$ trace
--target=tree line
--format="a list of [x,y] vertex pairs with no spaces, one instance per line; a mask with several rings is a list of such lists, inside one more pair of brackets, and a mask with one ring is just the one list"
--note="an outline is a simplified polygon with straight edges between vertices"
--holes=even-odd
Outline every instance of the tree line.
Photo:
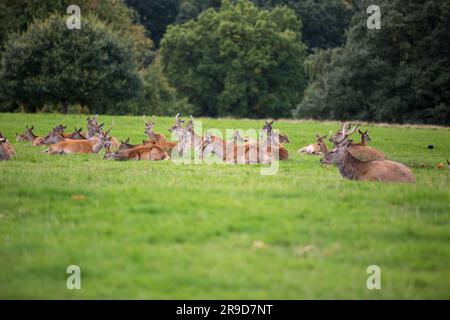
[[406,2],[399,0],[376,0],[382,12],[381,30],[369,30],[366,25],[368,7],[374,1],[360,0],[107,0],[75,0],[81,11],[81,30],[71,30],[66,27],[67,8],[74,0],[1,0],[0,5],[0,111],[55,112],[90,112],[116,114],[146,114],[166,115],[180,112],[213,117],[224,116],[259,118],[275,118],[288,117],[348,120],[355,119],[371,121],[450,124],[450,56],[449,43],[450,3],[430,0],[417,0]]

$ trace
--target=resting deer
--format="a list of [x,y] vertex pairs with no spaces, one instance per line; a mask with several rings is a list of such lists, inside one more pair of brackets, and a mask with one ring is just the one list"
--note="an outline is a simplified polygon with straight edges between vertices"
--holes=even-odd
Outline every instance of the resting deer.
[[[91,124],[91,128],[92,134],[88,134],[88,135],[92,135],[92,137],[87,139],[90,140],[95,140],[96,138],[101,136],[103,131],[102,130],[104,123],[100,124],[102,125],[95,126],[94,124]],[[114,149],[118,149],[120,145],[120,144],[117,138],[113,137],[110,137],[110,143],[112,148]],[[106,132],[109,132],[115,126],[114,124],[114,120],[112,120],[112,124],[111,128]]]
[[406,182],[411,183],[415,182],[415,178],[409,168],[403,164],[397,162],[385,160],[377,160],[363,161],[359,160],[352,154],[351,145],[351,141],[346,141],[335,148],[324,157],[321,161],[322,164],[336,164],[341,175],[345,178],[352,180],[367,180],[387,182]]
[[216,136],[214,136],[208,131],[206,133],[202,143],[201,152],[201,157],[206,157],[209,153],[213,153],[227,163],[251,164],[262,163],[270,163],[271,161],[270,154],[263,152],[264,148],[259,146],[256,144],[246,144],[238,147],[234,138],[227,142]]
[[25,132],[22,134],[20,134],[16,133],[16,141],[20,142],[23,141],[29,141],[32,145],[33,146],[38,146],[43,145],[43,137],[39,137],[33,133],[34,127],[33,125],[30,129],[27,124]]
[[189,135],[190,142],[191,146],[194,150],[200,150],[202,146],[203,138],[195,133],[194,130],[194,120],[193,116],[190,116],[190,119],[186,127],[186,131]]
[[54,133],[59,134],[64,138],[70,138],[71,133],[65,133],[64,131],[67,127],[67,125],[65,126],[61,124],[52,129],[52,131],[48,134]]
[[153,127],[155,123],[155,118],[153,115],[152,120],[153,121],[147,122],[146,122],[145,114],[143,117],[146,128],[145,129],[145,133],[148,137],[149,140],[160,141],[167,141],[167,140],[164,134],[154,132],[153,129]]
[[109,152],[105,154],[104,159],[119,160],[143,160],[158,161],[171,159],[168,153],[164,151],[159,147],[154,145],[149,146],[138,146],[133,148],[118,150],[113,153]]
[[7,144],[7,140],[4,138],[0,138],[0,161],[5,160],[10,160],[12,156],[9,150],[6,145]]
[[[385,158],[384,154],[378,150],[372,147],[355,144],[352,144],[350,147],[352,151],[352,154],[360,160],[364,161],[371,160],[384,160]],[[347,142],[349,137],[358,129],[358,124],[351,128],[351,123],[344,123],[341,128],[336,134],[332,136],[330,140],[333,142],[335,147],[337,147],[341,144]]]
[[107,131],[102,133],[97,137],[92,139],[82,140],[75,140],[67,139],[51,146],[49,149],[42,151],[49,154],[88,154],[97,153],[103,148],[110,148],[112,139],[109,135],[111,128]]
[[88,131],[86,137],[88,139],[95,137],[96,137],[99,127],[100,129],[102,128],[104,124],[98,125],[98,121],[97,123],[98,118],[98,114],[91,118],[92,117],[88,117],[87,120],[87,129]]
[[4,139],[3,146],[9,154],[11,158],[12,157],[16,155],[16,153],[15,149],[4,135],[0,132],[0,139]]
[[317,155],[322,155],[328,153],[328,149],[326,144],[324,139],[328,136],[327,135],[320,137],[317,133],[316,135],[316,139],[317,137],[316,143],[312,144],[309,145],[298,150],[299,155],[300,154]]
[[62,134],[57,131],[53,130],[53,131],[48,134],[48,135],[44,137],[42,141],[42,145],[49,145],[56,144],[65,140],[66,140]]
[[272,126],[274,122],[274,120],[270,122],[265,121],[265,126],[264,124],[263,129],[267,134],[267,139],[265,143],[267,147],[267,153],[270,154],[272,153],[272,146],[277,149],[277,150],[279,154],[279,160],[288,160],[289,158],[289,154],[287,149],[285,149],[282,143],[288,143],[290,142],[287,136],[288,135],[278,134],[274,132]]

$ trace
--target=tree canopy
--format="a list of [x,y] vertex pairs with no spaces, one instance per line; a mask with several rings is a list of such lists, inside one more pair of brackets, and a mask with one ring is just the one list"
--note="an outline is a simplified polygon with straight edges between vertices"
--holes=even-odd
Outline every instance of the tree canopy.
[[312,117],[320,119],[356,119],[377,121],[450,124],[450,48],[449,41],[450,3],[427,0],[420,3],[414,1],[406,3],[400,0],[381,0],[380,6],[383,13],[381,30],[369,30],[366,25],[367,16],[365,10],[371,2],[362,0],[359,4],[362,10],[355,14],[345,47],[327,52],[319,52],[308,60],[310,68],[313,72],[313,80],[306,92],[305,97],[294,113],[297,117]]
[[132,41],[121,38],[103,23],[93,16],[83,16],[83,27],[79,30],[69,30],[66,25],[66,18],[59,15],[53,15],[45,20],[37,20],[28,27],[27,31],[7,42],[3,55],[0,76],[0,83],[3,95],[8,98],[16,105],[24,105],[28,111],[32,111],[48,102],[65,104],[66,102],[87,105],[97,112],[108,112],[108,106],[134,97],[139,90],[141,83],[134,57]]
[[255,5],[247,1],[241,1],[234,5],[231,1],[223,1],[221,11],[210,9],[202,13],[197,20],[190,20],[182,25],[170,26],[161,44],[162,63],[171,83],[194,105],[198,114],[213,116],[222,116],[229,115],[249,117],[280,117],[290,115],[290,108],[301,98],[306,82],[303,69],[303,62],[305,55],[305,47],[300,38],[301,23],[293,11],[286,7],[276,7],[270,11],[258,9]]

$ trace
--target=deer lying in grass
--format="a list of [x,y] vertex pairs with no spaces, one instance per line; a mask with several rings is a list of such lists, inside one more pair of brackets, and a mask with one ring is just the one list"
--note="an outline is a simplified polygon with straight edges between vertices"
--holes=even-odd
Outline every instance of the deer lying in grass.
[[267,154],[272,154],[272,146],[275,146],[274,147],[279,154],[279,160],[288,160],[289,158],[289,154],[287,149],[285,149],[282,143],[288,143],[290,142],[287,136],[287,135],[280,134],[276,134],[273,130],[272,126],[274,122],[274,120],[270,122],[265,121],[265,126],[264,124],[263,129],[267,134],[267,138],[265,143],[267,150]]
[[[360,160],[364,161],[373,160],[384,160],[385,158],[384,154],[378,150],[372,147],[356,144],[352,144],[350,147],[354,156]],[[341,128],[336,134],[332,136],[330,140],[333,142],[335,147],[338,147],[341,143],[345,143],[352,134],[358,129],[358,124],[351,128],[351,123],[344,123]]]
[[[92,137],[87,139],[90,140],[94,140],[101,136],[103,131],[102,130],[104,123],[103,123],[100,125],[96,125],[92,123],[90,125],[91,134],[87,134]],[[113,137],[110,137],[110,147],[114,149],[118,149],[120,145],[120,144],[117,138]],[[113,127],[114,129],[114,120],[112,120],[112,125],[108,131],[107,130],[108,134]]]
[[9,149],[8,150],[7,144],[7,140],[4,138],[0,138],[0,161],[6,160],[10,160],[12,156]]
[[164,134],[154,132],[153,129],[153,127],[155,123],[155,118],[153,115],[152,120],[153,121],[147,122],[146,121],[145,114],[143,117],[146,128],[145,129],[145,133],[148,137],[149,141],[153,140],[156,141],[167,141],[167,140]]
[[[134,145],[129,143],[130,139],[129,136],[125,141],[121,141],[121,142],[119,146],[118,150],[124,150],[133,148],[137,146],[138,145]],[[145,144],[145,141],[144,142]]]
[[16,153],[15,149],[4,135],[0,132],[0,139],[2,139],[5,141],[1,144],[3,144],[3,147],[6,151],[9,154],[10,158],[16,155]]
[[67,134],[62,134],[60,129],[56,126],[48,135],[43,138],[42,143],[44,145],[49,145],[56,144],[63,141],[67,139],[74,140],[86,140],[86,138],[82,133],[82,128],[78,129],[75,126],[75,130],[73,133]]
[[328,149],[326,144],[324,139],[328,136],[327,135],[320,137],[317,133],[316,135],[316,139],[317,137],[316,143],[312,144],[309,145],[298,150],[299,155],[300,154],[317,155],[322,155],[328,153]]
[[352,180],[367,180],[387,182],[406,182],[411,183],[415,182],[415,178],[409,168],[403,164],[397,162],[385,160],[378,160],[362,161],[357,159],[353,154],[351,147],[352,141],[346,141],[341,143],[325,156],[321,161],[322,164],[336,164],[341,175],[345,178]]
[[34,127],[33,125],[30,129],[27,124],[25,132],[22,134],[20,134],[16,133],[16,141],[20,142],[23,141],[28,141],[30,142],[32,146],[39,146],[43,145],[43,139],[45,138],[37,136],[33,133]]
[[124,160],[145,160],[154,161],[169,160],[170,158],[169,154],[161,149],[161,148],[155,145],[150,145],[148,146],[144,145],[139,146],[127,149],[118,150],[114,152],[107,152],[104,157],[104,159],[117,160],[117,161]]
[[88,154],[97,153],[103,148],[110,148],[111,146],[112,137],[108,136],[111,128],[107,131],[102,133],[95,138],[84,140],[75,140],[67,139],[60,142],[56,144],[52,145],[47,149],[42,152],[54,155],[52,154]]
[[268,154],[263,147],[256,144],[246,144],[239,146],[235,143],[235,139],[225,142],[221,138],[214,136],[208,131],[206,133],[202,143],[201,152],[201,156],[202,158],[206,157],[209,153],[213,153],[227,163],[250,164],[262,163],[267,164],[271,162],[270,154]]

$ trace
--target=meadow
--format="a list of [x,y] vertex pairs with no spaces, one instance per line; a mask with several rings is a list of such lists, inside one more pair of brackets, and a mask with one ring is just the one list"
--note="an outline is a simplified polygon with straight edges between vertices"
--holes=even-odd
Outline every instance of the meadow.
[[[287,145],[291,159],[281,162],[278,175],[262,176],[258,165],[176,165],[172,162],[115,162],[102,160],[103,154],[51,156],[40,153],[46,147],[33,147],[27,142],[15,142],[15,133],[22,133],[26,125],[34,125],[36,134],[44,135],[59,123],[86,128],[86,116],[49,114],[0,114],[0,129],[12,142],[18,153],[14,161],[0,161],[0,298],[90,299],[94,298],[183,299],[450,299],[450,174],[445,161],[450,157],[450,128],[364,124],[372,139],[371,145],[383,151],[389,159],[402,162],[412,167],[418,183],[409,184],[362,182],[343,180],[335,167],[320,166],[319,157],[298,155],[298,148],[313,142],[316,134],[324,135],[339,128],[338,122],[279,121],[273,126],[289,136],[291,143]],[[120,139],[130,137],[133,144],[145,139],[142,117],[100,116],[100,122],[116,122],[111,134]],[[264,120],[202,119],[204,128],[260,129]],[[381,290],[370,290],[366,288],[367,268],[370,264],[381,267]],[[73,263],[81,268],[81,290],[68,290],[66,268]],[[167,134],[174,118],[158,117],[154,130]],[[436,168],[437,163],[445,163],[445,169]]]

